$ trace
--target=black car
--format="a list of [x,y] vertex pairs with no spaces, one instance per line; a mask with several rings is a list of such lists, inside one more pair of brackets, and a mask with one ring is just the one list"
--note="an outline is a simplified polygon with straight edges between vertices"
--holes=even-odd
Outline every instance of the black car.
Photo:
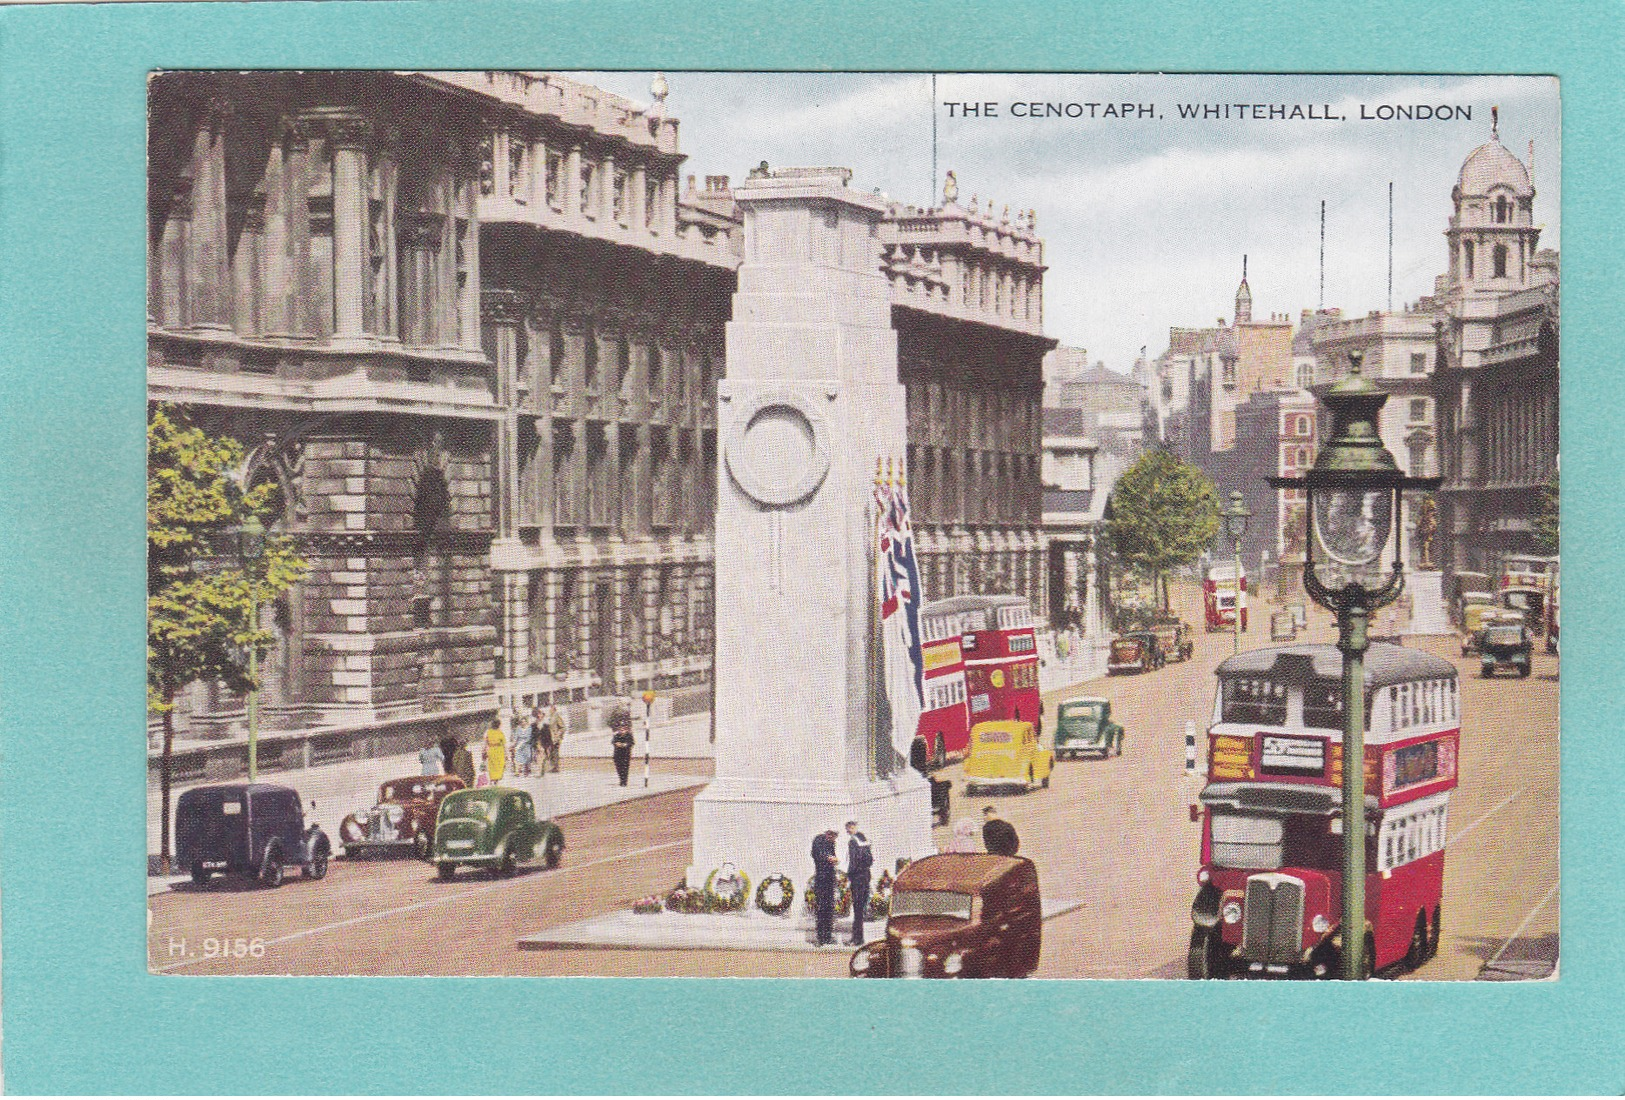
[[1486,627],[1481,633],[1478,644],[1481,661],[1481,677],[1491,677],[1502,667],[1512,669],[1521,677],[1527,677],[1531,672],[1532,635],[1526,627],[1516,624],[1499,624]]
[[279,785],[258,783],[198,787],[184,792],[177,801],[175,831],[178,864],[189,871],[194,882],[205,885],[215,873],[248,875],[271,887],[279,886],[289,865],[299,866],[305,878],[316,880],[325,877],[332,847],[324,831],[316,825],[305,826],[299,792]]

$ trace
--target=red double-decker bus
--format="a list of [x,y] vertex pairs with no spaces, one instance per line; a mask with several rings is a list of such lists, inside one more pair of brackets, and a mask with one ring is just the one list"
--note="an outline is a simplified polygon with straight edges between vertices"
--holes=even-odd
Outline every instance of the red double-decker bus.
[[[1200,796],[1201,858],[1188,961],[1189,977],[1264,976],[1337,976],[1341,967],[1343,831],[1341,788],[1343,705],[1340,652],[1331,645],[1299,645],[1247,651],[1222,662],[1209,742],[1207,782]],[[1460,697],[1455,665],[1431,654],[1386,643],[1372,643],[1365,660],[1366,904],[1364,959],[1372,971],[1403,963],[1414,969],[1432,957],[1439,943],[1449,794],[1457,785]]]
[[957,596],[925,604],[920,614],[925,701],[918,728],[937,764],[965,756],[971,727],[980,722],[996,720],[1024,720],[1039,725],[1042,721],[1035,633],[1029,600],[1018,595]]

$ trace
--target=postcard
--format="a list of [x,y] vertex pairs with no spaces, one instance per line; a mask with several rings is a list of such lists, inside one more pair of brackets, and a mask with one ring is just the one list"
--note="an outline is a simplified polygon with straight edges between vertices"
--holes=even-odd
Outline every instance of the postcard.
[[1559,81],[1539,76],[256,70],[155,71],[147,82],[147,968],[168,982],[217,975],[1483,981],[1560,983],[1558,394],[1562,160]]

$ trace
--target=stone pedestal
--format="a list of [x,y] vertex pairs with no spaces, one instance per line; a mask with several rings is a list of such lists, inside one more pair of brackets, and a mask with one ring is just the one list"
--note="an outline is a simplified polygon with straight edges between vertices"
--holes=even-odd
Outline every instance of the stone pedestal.
[[872,765],[874,608],[872,495],[877,458],[901,467],[907,451],[904,391],[899,382],[888,285],[880,272],[876,225],[884,209],[879,199],[847,190],[844,169],[790,169],[754,174],[733,193],[745,220],[745,254],[727,333],[726,378],[719,384],[719,459],[716,534],[716,778],[696,800],[691,885],[728,860],[758,882],[767,874],[786,872],[799,886],[811,873],[812,835],[857,819],[874,847],[876,874],[900,856],[915,857],[931,852],[928,786],[907,766],[879,775]]
[[1442,573],[1434,570],[1410,570],[1406,577],[1406,591],[1410,598],[1412,610],[1408,633],[1418,635],[1441,635],[1453,633],[1449,620],[1443,596]]

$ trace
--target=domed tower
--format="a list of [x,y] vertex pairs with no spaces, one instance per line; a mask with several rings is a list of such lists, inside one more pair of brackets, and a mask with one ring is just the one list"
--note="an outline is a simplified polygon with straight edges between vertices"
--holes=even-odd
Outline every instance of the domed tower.
[[1540,230],[1533,223],[1532,210],[1534,194],[1529,168],[1501,143],[1498,136],[1498,110],[1494,110],[1491,140],[1472,151],[1465,160],[1452,195],[1454,210],[1446,233],[1450,248],[1449,282],[1452,289],[1504,291],[1528,287]]
[[1247,258],[1244,254],[1242,279],[1237,291],[1235,301],[1235,313],[1234,324],[1239,324],[1251,321],[1251,314],[1252,298],[1246,276]]

